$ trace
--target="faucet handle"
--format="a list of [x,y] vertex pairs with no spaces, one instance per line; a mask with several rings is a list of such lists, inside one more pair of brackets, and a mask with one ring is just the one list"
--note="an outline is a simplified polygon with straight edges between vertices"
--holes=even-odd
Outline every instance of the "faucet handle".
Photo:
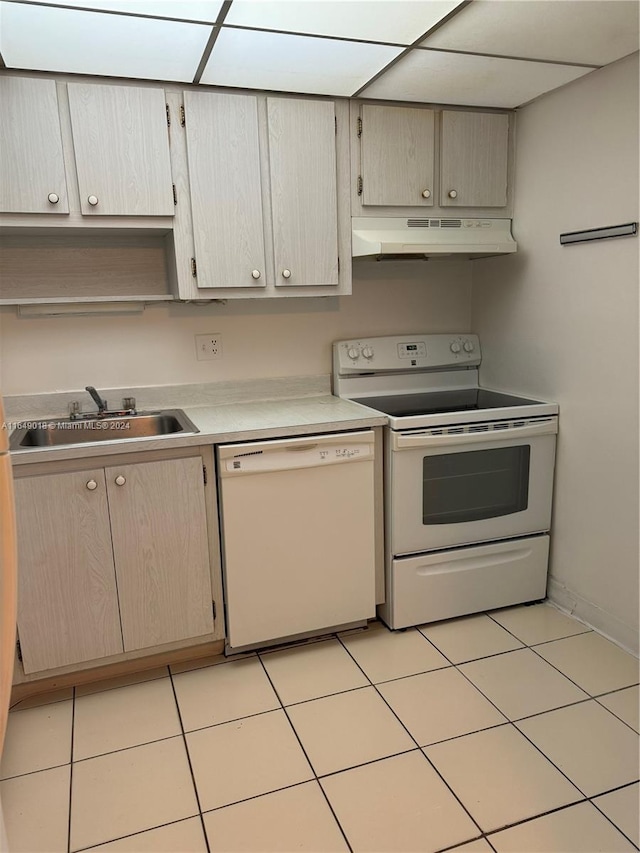
[[81,405],[79,401],[73,401],[69,403],[69,410],[71,418],[78,417],[81,413]]
[[136,412],[136,401],[135,397],[123,397],[122,400],[122,409],[127,411]]

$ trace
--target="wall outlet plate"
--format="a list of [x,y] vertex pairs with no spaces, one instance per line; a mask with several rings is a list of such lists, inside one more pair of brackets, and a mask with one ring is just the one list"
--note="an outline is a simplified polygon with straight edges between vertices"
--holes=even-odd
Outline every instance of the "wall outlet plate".
[[222,358],[222,342],[220,333],[207,333],[209,334],[196,335],[195,338],[197,360],[214,360]]

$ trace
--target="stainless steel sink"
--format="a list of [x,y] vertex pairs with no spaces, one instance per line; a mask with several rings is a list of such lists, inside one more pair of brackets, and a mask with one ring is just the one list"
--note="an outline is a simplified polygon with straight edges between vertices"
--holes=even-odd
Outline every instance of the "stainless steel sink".
[[174,409],[154,412],[144,412],[133,414],[72,419],[56,419],[33,422],[12,432],[10,439],[10,449],[47,448],[110,441],[115,441],[176,435],[197,434],[199,431],[182,410]]

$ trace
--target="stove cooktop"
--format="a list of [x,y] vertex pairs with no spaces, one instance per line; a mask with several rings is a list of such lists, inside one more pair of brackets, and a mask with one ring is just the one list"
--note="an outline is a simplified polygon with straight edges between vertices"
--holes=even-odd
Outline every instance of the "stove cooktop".
[[481,388],[448,390],[417,393],[358,398],[357,402],[393,417],[413,417],[423,415],[444,414],[467,411],[481,411],[508,407],[541,405],[538,401]]

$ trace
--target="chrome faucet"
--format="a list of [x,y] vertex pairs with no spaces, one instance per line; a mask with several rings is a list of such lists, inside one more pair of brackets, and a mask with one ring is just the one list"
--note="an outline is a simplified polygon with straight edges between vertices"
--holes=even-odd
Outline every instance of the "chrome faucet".
[[93,386],[86,386],[85,390],[88,392],[96,404],[98,408],[98,414],[103,415],[107,412],[108,408],[107,400],[103,399]]

